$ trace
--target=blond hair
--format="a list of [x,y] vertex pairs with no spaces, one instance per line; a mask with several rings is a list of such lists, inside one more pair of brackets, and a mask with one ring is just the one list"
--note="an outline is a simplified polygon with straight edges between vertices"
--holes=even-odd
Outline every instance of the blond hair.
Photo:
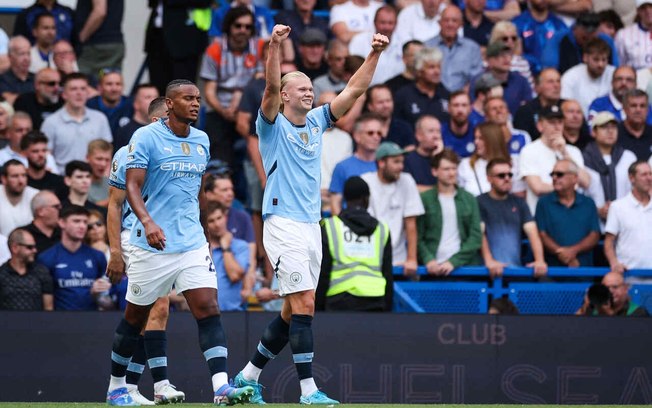
[[[291,80],[296,79],[306,79],[310,80],[310,79],[307,75],[302,72],[298,71],[292,71],[282,76],[281,80],[280,91],[282,92],[283,90]],[[281,97],[281,103],[279,109],[280,112],[283,112],[284,105]]]

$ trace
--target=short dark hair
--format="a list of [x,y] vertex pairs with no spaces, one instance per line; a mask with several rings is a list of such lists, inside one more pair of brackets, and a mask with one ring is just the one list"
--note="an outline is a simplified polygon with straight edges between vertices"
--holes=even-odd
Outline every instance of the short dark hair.
[[218,210],[221,210],[223,214],[227,214],[229,210],[229,208],[227,207],[222,203],[214,201],[210,201],[207,203],[206,212],[206,217],[210,216],[212,213]]
[[470,101],[471,99],[469,95],[466,91],[462,90],[451,92],[448,99],[449,101],[449,103],[455,98],[462,95],[463,95],[470,99],[468,100]]
[[143,84],[138,84],[135,88],[133,94],[136,95],[140,90],[145,89],[151,88],[153,89],[157,89],[157,88],[154,84],[150,83],[141,83]]
[[[148,108],[148,117],[151,119],[154,115],[156,112],[160,110],[162,106],[166,104],[166,97],[162,96],[159,96],[151,101]],[[166,109],[167,111],[167,106]]]
[[65,169],[65,177],[72,177],[73,173],[78,170],[84,172],[92,173],[92,169],[90,165],[86,162],[78,160],[73,160],[66,164]]
[[402,52],[403,54],[406,53],[408,48],[412,45],[423,45],[425,44],[421,41],[417,40],[412,40],[405,42],[402,47]]
[[2,176],[6,177],[8,174],[8,170],[10,166],[21,166],[25,167],[25,165],[21,162],[15,159],[11,159],[4,163],[4,164],[0,173]]
[[636,175],[638,166],[645,164],[648,164],[648,162],[643,160],[637,160],[628,167],[628,172],[629,176],[633,176],[632,177]]
[[598,37],[590,39],[583,48],[585,54],[597,54],[610,55],[611,49],[608,43],[602,39]]
[[500,297],[502,298],[497,298],[493,299],[490,303],[489,308],[495,308],[500,314],[515,315],[519,314],[519,311],[516,305],[512,301],[507,298]]
[[224,17],[222,24],[222,35],[228,36],[231,27],[235,22],[238,19],[244,16],[251,16],[252,20],[253,26],[250,32],[252,36],[256,34],[255,28],[255,24],[256,20],[253,13],[246,7],[244,5],[229,9],[229,10]]
[[90,82],[88,76],[82,73],[78,72],[74,72],[66,75],[62,78],[62,82],[61,84],[62,88],[65,87],[68,82],[74,80],[83,80],[88,84],[86,85],[90,84]]
[[226,173],[212,174],[207,174],[207,175],[204,180],[204,192],[213,191],[215,187],[217,180],[231,180],[231,173],[229,172],[224,172]]
[[434,156],[431,160],[431,167],[435,169],[439,168],[442,160],[447,160],[455,164],[455,165],[459,165],[460,159],[456,152],[449,148],[444,148],[441,152]]
[[64,220],[71,216],[78,215],[90,216],[90,212],[84,207],[77,205],[72,204],[64,207],[60,210],[59,218]]
[[55,22],[56,23],[56,19],[54,15],[51,13],[47,11],[43,12],[42,12],[35,17],[32,27],[34,28],[38,27],[41,21],[41,19],[46,18],[52,18]]
[[598,13],[598,16],[600,23],[609,23],[613,25],[616,32],[625,27],[622,20],[618,14],[612,9],[607,9],[609,10],[604,10]]
[[391,94],[391,89],[388,85],[384,84],[377,84],[368,88],[366,92],[365,104],[368,105],[373,98],[372,97],[374,91],[381,89],[387,89],[390,93]]
[[494,167],[498,165],[505,164],[512,166],[512,165],[511,161],[507,159],[502,157],[498,157],[490,160],[487,165],[486,170],[487,175],[489,175]]
[[34,144],[43,143],[47,144],[49,140],[46,135],[42,132],[38,130],[32,130],[25,135],[21,140],[20,147],[23,151],[27,149]]
[[165,98],[170,98],[175,90],[175,88],[182,86],[191,85],[196,87],[195,83],[189,80],[183,79],[177,79],[170,81],[166,87],[165,94]]
[[627,91],[623,97],[623,106],[627,104],[631,98],[635,98],[644,97],[647,102],[649,98],[647,93],[644,91],[636,88],[631,90]]

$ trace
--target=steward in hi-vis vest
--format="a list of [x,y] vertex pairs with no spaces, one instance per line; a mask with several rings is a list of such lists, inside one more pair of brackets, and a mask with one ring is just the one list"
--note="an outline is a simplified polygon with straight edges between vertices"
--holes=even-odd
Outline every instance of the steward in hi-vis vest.
[[392,251],[389,227],[370,215],[367,210],[369,199],[369,189],[367,184],[358,176],[347,179],[344,188],[343,197],[348,206],[339,215],[322,220],[322,235],[323,257],[319,282],[316,294],[316,310],[375,311],[391,311],[393,294],[392,259]]

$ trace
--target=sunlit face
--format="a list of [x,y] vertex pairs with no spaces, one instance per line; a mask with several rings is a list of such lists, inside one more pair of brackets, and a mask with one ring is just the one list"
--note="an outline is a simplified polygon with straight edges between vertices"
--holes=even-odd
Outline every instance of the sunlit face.
[[188,123],[196,122],[199,116],[199,112],[201,101],[201,97],[199,89],[194,85],[187,84],[179,86],[172,93],[171,97],[165,99],[169,115],[175,114],[176,119],[184,123]]
[[60,201],[55,194],[47,194],[45,202],[43,206],[36,209],[36,217],[47,226],[51,228],[55,228],[58,224],[59,216],[60,211],[62,207]]
[[509,111],[507,105],[504,100],[495,98],[488,101],[485,108],[485,113],[487,121],[493,123],[500,125],[504,125],[507,123],[509,116]]
[[285,106],[293,110],[306,113],[313,108],[314,94],[312,83],[310,79],[306,77],[296,77],[289,80],[285,87],[281,91],[281,96]]
[[13,118],[11,126],[8,129],[7,135],[11,146],[17,151],[20,150],[20,143],[22,139],[28,132],[32,130],[32,120],[28,117],[21,117],[17,116]]
[[47,155],[48,151],[46,143],[32,143],[24,152],[27,158],[29,167],[37,170],[41,170],[45,168],[47,159]]
[[214,187],[212,191],[208,192],[207,197],[210,201],[218,202],[222,204],[227,207],[231,207],[235,196],[234,193],[234,189],[232,181],[227,178],[222,179],[216,179],[214,183]]
[[561,87],[560,74],[556,70],[552,69],[548,69],[541,73],[537,85],[537,92],[542,96],[549,100],[558,100],[560,97]]
[[143,87],[138,90],[134,98],[134,109],[138,112],[144,117],[147,117],[148,111],[149,106],[152,100],[156,99],[159,95],[158,90],[154,87]]
[[106,226],[103,219],[93,214],[91,214],[88,219],[88,223],[87,236],[88,240],[92,243],[98,242],[102,242],[106,241]]
[[578,181],[578,176],[576,171],[572,169],[570,164],[566,161],[561,161],[556,163],[554,167],[552,173],[553,187],[556,192],[561,193],[570,191],[574,190],[576,185]]
[[453,162],[446,159],[441,159],[438,167],[432,170],[433,174],[438,180],[438,184],[444,187],[449,187],[454,186],[457,182],[457,173],[458,165]]
[[629,298],[628,293],[629,287],[624,281],[622,275],[615,273],[607,273],[602,280],[602,284],[606,286],[610,291],[612,295],[614,307],[618,308],[625,304],[625,303]]
[[629,91],[635,89],[636,85],[636,73],[629,67],[619,67],[614,73],[612,77],[612,91],[616,97],[622,100],[623,96]]
[[449,106],[449,113],[451,117],[451,120],[460,125],[466,123],[471,112],[471,106],[470,99],[467,94],[462,94],[455,97],[450,101]]
[[12,68],[19,72],[24,72],[28,71],[31,62],[31,58],[30,51],[31,46],[28,40],[23,38],[18,38],[13,40],[10,46],[8,54],[10,60],[10,64]]
[[421,147],[427,151],[439,151],[443,144],[440,121],[435,118],[425,118],[420,121],[415,133],[415,137],[420,147]]
[[123,83],[122,74],[115,72],[105,74],[100,81],[99,86],[99,91],[103,99],[107,101],[112,104],[118,103],[122,96],[124,88]]
[[485,157],[486,153],[486,147],[482,134],[479,129],[476,129],[474,135],[475,153],[480,157]]
[[422,66],[418,73],[418,79],[424,83],[430,85],[438,85],[441,81],[441,63],[432,61],[425,61]]
[[561,135],[563,130],[563,120],[559,118],[549,118],[547,119],[542,119],[537,122],[537,127],[540,132],[543,139],[550,142],[553,138]]
[[635,176],[629,176],[630,181],[634,190],[635,190],[642,194],[648,194],[652,193],[652,170],[648,163],[642,163],[637,166]]
[[568,100],[561,104],[561,109],[564,117],[563,122],[563,128],[573,130],[581,128],[584,120],[583,113],[581,107],[578,102],[572,100]]
[[587,66],[587,70],[591,78],[597,78],[601,77],[605,70],[608,64],[608,59],[607,54],[596,52],[589,54],[585,54],[583,57],[584,62]]
[[375,26],[377,32],[386,36],[390,38],[396,26],[397,18],[396,13],[388,10],[378,12],[374,22]]
[[390,118],[393,112],[394,105],[391,91],[386,88],[377,88],[372,91],[370,100],[368,106],[369,111],[377,114],[383,118],[386,119]]
[[36,242],[32,235],[24,232],[18,242],[12,245],[12,257],[14,257],[26,264],[30,264],[34,262],[37,251]]
[[74,241],[81,242],[84,238],[88,229],[88,216],[84,215],[71,215],[66,218],[59,220],[59,227],[61,228],[62,234],[66,235],[70,239]]
[[98,177],[102,177],[107,171],[110,165],[112,156],[111,151],[104,151],[97,149],[87,156],[87,161],[90,165],[93,172],[93,176]]
[[400,177],[400,175],[404,168],[404,155],[399,155],[397,156],[392,156],[384,158],[378,161],[378,168],[380,172],[382,178],[385,182],[390,183],[396,182]]
[[623,106],[624,111],[626,115],[626,121],[630,123],[638,124],[642,124],[647,121],[648,109],[649,109],[647,99],[645,96],[635,97],[629,97],[626,102]]
[[600,126],[597,126],[592,129],[592,133],[598,145],[603,146],[613,146],[616,144],[618,136],[618,127],[616,122],[612,121]]
[[80,194],[87,194],[90,188],[91,182],[91,174],[88,172],[80,170],[75,170],[70,177],[65,176],[64,181],[71,191]]
[[381,142],[383,136],[381,123],[377,120],[366,120],[358,125],[354,132],[353,136],[358,149],[367,153],[374,152],[377,150]]
[[456,38],[458,30],[462,27],[463,20],[461,11],[456,7],[447,7],[442,13],[440,20],[440,25],[441,29],[440,34],[444,39],[450,40]]
[[79,109],[84,107],[88,99],[88,82],[83,79],[72,79],[67,81],[63,88],[62,96],[66,103],[74,108]]
[[45,69],[37,74],[35,81],[35,92],[48,103],[53,104],[58,102],[59,98],[61,78],[59,73],[57,70],[49,69]]

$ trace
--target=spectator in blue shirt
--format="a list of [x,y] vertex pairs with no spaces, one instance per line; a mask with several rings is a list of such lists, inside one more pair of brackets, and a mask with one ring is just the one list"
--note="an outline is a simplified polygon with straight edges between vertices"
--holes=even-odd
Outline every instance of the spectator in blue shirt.
[[528,0],[528,9],[515,18],[513,22],[518,29],[518,33],[522,40],[523,50],[523,55],[529,62],[534,75],[538,74],[542,67],[541,60],[546,43],[558,32],[566,31],[567,27],[561,19],[550,12],[549,0]]
[[30,42],[34,43],[34,37],[32,33],[33,28],[38,16],[44,13],[50,13],[55,17],[56,29],[56,40],[63,39],[75,45],[77,44],[77,32],[80,27],[75,27],[74,12],[71,8],[60,4],[56,1],[48,0],[50,1],[36,0],[32,5],[24,9],[17,15],[15,20],[13,36],[21,35],[26,37]]
[[593,265],[593,250],[600,238],[600,225],[596,206],[592,199],[575,191],[578,180],[579,168],[571,159],[557,160],[551,173],[554,191],[547,195],[540,198],[536,206],[535,217],[541,238],[545,249],[545,256],[547,264],[551,266],[568,266],[573,267]]
[[[608,111],[614,114],[619,121],[623,121],[627,115],[623,115],[623,106],[625,97],[628,93],[636,88],[636,79],[637,75],[635,70],[629,66],[621,66],[614,71],[612,78],[612,89],[607,95],[597,98],[589,106],[588,122],[590,123],[593,117],[599,112]],[[652,106],[648,107],[647,124],[652,125]]]
[[563,31],[556,33],[554,37],[547,42],[544,48],[542,59],[542,67],[551,67],[555,68],[562,74],[571,68],[583,62],[583,49],[588,42],[595,37],[604,40],[610,47],[609,63],[617,67],[619,64],[618,55],[612,38],[605,34],[598,31],[600,20],[599,16],[595,13],[584,13],[579,16],[570,31],[565,32]]
[[99,95],[89,99],[86,104],[89,108],[101,111],[108,119],[112,135],[115,135],[118,129],[122,126],[126,125],[134,114],[133,103],[129,97],[123,95],[124,86],[123,77],[119,70],[107,69],[102,69],[99,74],[99,80],[98,87]]
[[466,6],[463,11],[463,27],[464,37],[468,38],[474,41],[482,47],[486,47],[488,45],[490,37],[494,24],[485,14],[487,0],[466,0]]
[[450,148],[458,154],[461,158],[468,157],[475,151],[474,138],[475,124],[469,120],[471,112],[471,102],[468,94],[464,91],[458,91],[451,94],[449,101],[449,112],[450,120],[442,125],[442,134],[444,146]]
[[37,261],[47,267],[54,280],[54,304],[55,310],[98,310],[97,300],[111,289],[111,283],[104,277],[107,265],[105,254],[82,243],[88,228],[89,212],[83,206],[71,205],[61,209],[59,225],[61,229],[61,241],[39,255]]
[[218,299],[220,311],[242,311],[246,309],[247,294],[244,290],[249,264],[249,246],[246,241],[235,238],[227,228],[227,215],[228,209],[223,205],[217,202],[209,202],[206,213],[206,219],[213,262],[216,272],[219,292]]

